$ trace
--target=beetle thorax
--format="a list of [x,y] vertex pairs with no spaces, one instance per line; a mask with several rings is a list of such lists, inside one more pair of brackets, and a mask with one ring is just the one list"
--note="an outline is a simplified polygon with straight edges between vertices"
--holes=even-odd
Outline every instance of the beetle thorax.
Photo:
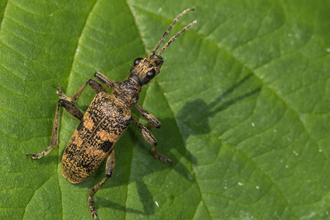
[[116,97],[116,101],[130,108],[134,106],[137,102],[139,98],[139,95],[141,91],[141,86],[139,85],[133,80],[129,77],[126,80],[119,82],[116,83],[116,87],[113,91],[113,95]]

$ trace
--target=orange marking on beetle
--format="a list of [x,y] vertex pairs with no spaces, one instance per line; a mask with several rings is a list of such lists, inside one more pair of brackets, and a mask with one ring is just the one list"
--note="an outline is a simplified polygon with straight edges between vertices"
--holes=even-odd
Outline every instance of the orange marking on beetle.
[[100,138],[100,140],[105,141],[110,140],[110,141],[115,143],[120,139],[120,135],[117,135],[113,133],[109,133],[103,130],[101,130],[97,132],[96,135],[96,136]]
[[96,135],[96,136],[100,138],[100,140],[104,141],[109,140],[109,133],[103,130],[101,130],[97,132]]
[[121,136],[119,135],[117,135],[113,133],[109,133],[108,136],[109,140],[115,143],[119,140]]
[[78,147],[80,147],[82,145],[83,141],[83,140],[79,135],[78,131],[76,129],[73,134],[71,139],[73,140],[73,144],[74,144]]
[[95,147],[91,146],[87,146],[85,151],[85,155],[87,155],[94,156],[95,152]]
[[90,115],[85,114],[84,119],[84,127],[85,127],[89,130],[91,131],[95,126],[93,121],[92,120],[89,116]]
[[96,146],[87,146],[84,154],[90,156],[88,157],[93,157],[97,156],[100,160],[104,160],[102,159],[105,158],[107,154],[105,153],[101,150],[98,150],[94,147]]

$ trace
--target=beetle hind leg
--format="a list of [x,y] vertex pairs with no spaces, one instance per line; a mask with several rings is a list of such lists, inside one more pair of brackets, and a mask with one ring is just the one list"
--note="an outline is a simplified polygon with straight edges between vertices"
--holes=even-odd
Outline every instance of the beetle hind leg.
[[115,168],[115,152],[113,148],[111,148],[109,155],[107,159],[106,166],[106,177],[100,182],[91,189],[90,189],[88,193],[89,195],[88,203],[92,217],[95,219],[93,220],[97,220],[97,214],[96,212],[94,199],[93,197],[95,194],[100,188],[112,175]]

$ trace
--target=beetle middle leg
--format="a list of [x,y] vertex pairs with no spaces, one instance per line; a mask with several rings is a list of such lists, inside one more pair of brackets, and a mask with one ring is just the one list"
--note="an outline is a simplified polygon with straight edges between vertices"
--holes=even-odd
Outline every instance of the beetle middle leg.
[[89,193],[88,206],[89,204],[91,214],[94,219],[95,220],[97,220],[97,215],[94,204],[94,199],[93,197],[95,194],[100,188],[112,175],[115,168],[115,152],[113,148],[111,148],[109,155],[107,159],[106,166],[106,177],[100,182],[91,189],[89,190],[88,195]]
[[52,133],[50,146],[40,153],[36,154],[30,153],[26,154],[28,158],[30,156],[34,159],[39,159],[43,156],[48,154],[52,149],[58,145],[58,133],[59,121],[60,107],[64,107],[69,113],[75,117],[80,120],[83,118],[83,115],[79,109],[72,103],[66,100],[60,99],[58,102],[56,109],[55,118]]
[[83,115],[79,109],[71,102],[77,102],[81,94],[87,85],[91,86],[91,87],[96,93],[103,92],[101,91],[106,92],[106,91],[103,86],[94,80],[90,79],[75,93],[75,95],[71,98],[64,94],[59,84],[57,87],[58,89],[57,93],[61,99],[58,102],[55,115],[55,119],[53,127],[50,146],[40,153],[36,154],[30,153],[26,154],[28,158],[30,156],[34,159],[39,159],[43,156],[48,154],[54,147],[58,145],[58,134],[60,107],[64,107],[69,113],[75,117],[80,120],[83,118]]
[[151,152],[154,156],[157,159],[164,163],[169,163],[171,166],[173,162],[168,158],[161,154],[157,151],[157,141],[150,131],[134,118],[132,116],[132,122],[135,123],[138,127],[144,139],[150,144],[154,146],[151,150]]
[[135,107],[139,112],[148,122],[147,126],[146,126],[149,131],[150,129],[150,128],[154,127],[158,129],[161,127],[161,123],[157,120],[158,119],[146,110],[141,107],[137,104],[134,105]]

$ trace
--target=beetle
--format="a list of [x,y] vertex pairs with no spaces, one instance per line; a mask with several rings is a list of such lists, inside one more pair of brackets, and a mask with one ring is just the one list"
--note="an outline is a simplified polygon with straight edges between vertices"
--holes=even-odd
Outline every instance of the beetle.
[[[64,94],[60,86],[57,86],[58,90],[57,93],[60,99],[57,104],[50,146],[40,153],[36,154],[28,153],[26,157],[31,157],[34,159],[39,159],[50,152],[54,147],[58,146],[58,135],[60,108],[63,107],[72,115],[80,120],[80,124],[74,132],[64,151],[62,158],[62,175],[71,183],[79,183],[85,180],[93,174],[107,156],[105,178],[88,191],[88,203],[91,215],[96,220],[97,216],[93,197],[100,188],[113,174],[115,167],[115,152],[113,147],[120,138],[131,123],[133,123],[137,125],[144,139],[153,146],[151,152],[155,158],[162,162],[172,164],[171,160],[158,152],[157,147],[157,141],[150,131],[150,127],[160,128],[161,124],[157,118],[141,107],[137,104],[142,87],[150,82],[155,76],[159,74],[164,61],[161,55],[172,42],[196,23],[197,19],[185,27],[169,40],[160,50],[157,55],[156,52],[173,26],[186,12],[195,10],[193,9],[186,9],[175,19],[166,31],[148,57],[135,59],[132,67],[130,70],[131,75],[123,81],[115,82],[109,79],[104,75],[98,72],[94,74],[95,78],[113,91],[110,95],[102,85],[93,79],[89,79],[71,98]],[[96,93],[95,97],[84,114],[74,104],[88,84]],[[144,126],[131,115],[131,108],[134,106],[137,110],[148,122],[147,127]]]

